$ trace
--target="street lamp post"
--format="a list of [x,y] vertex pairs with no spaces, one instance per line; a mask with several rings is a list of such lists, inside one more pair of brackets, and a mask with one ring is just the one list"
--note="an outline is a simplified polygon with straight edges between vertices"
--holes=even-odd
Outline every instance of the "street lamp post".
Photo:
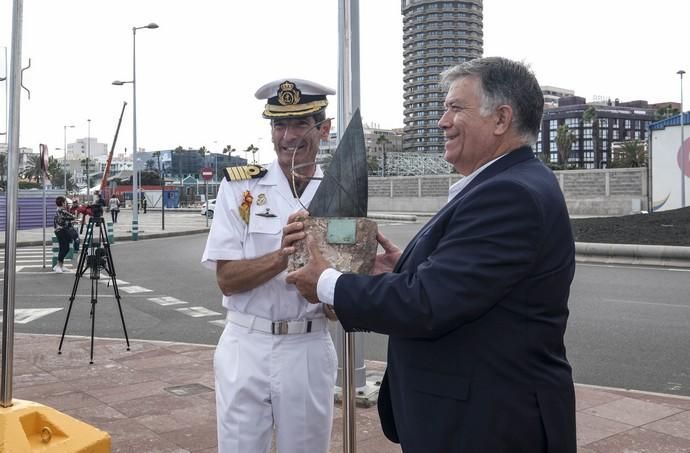
[[63,160],[64,185],[65,195],[69,194],[68,193],[67,182],[67,159],[66,136],[66,129],[69,128],[73,128],[76,126],[72,125],[64,125],[63,148],[64,155]]
[[160,27],[154,23],[149,23],[148,25],[137,27],[132,27],[133,37],[133,67],[132,80],[127,82],[119,81],[114,81],[112,85],[121,85],[128,83],[132,83],[133,101],[133,139],[132,160],[133,164],[132,205],[132,240],[138,240],[138,221],[139,199],[138,195],[139,189],[139,180],[136,167],[136,155],[138,150],[137,145],[137,122],[136,117],[137,113],[136,102],[136,30],[141,29],[155,29]]
[[87,140],[87,147],[86,170],[86,180],[87,190],[86,194],[87,198],[87,203],[90,203],[90,180],[89,176],[90,170],[90,124],[92,120],[88,119]]
[[685,188],[686,166],[686,162],[688,159],[684,150],[684,133],[683,110],[683,76],[686,72],[684,70],[680,70],[676,73],[680,75],[680,123],[681,141],[680,145],[681,167],[681,207],[686,207],[685,198]]

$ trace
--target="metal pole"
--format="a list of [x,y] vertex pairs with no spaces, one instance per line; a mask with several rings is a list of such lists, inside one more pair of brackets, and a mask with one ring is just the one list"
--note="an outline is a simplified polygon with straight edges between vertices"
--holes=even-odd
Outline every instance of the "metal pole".
[[[132,153],[133,167],[132,204],[132,240],[138,240],[138,212],[139,208],[138,187],[139,183],[138,179],[138,175],[136,167],[137,143],[137,122],[136,117],[137,113],[136,100],[136,33],[137,27],[133,27],[133,75],[132,79],[133,97],[133,148]],[[133,233],[137,230],[137,234]]]
[[5,261],[4,272],[3,301],[2,376],[0,384],[0,407],[12,407],[12,390],[15,300],[16,256],[16,239],[18,179],[18,145],[20,126],[20,99],[21,65],[22,24],[23,6],[22,0],[13,0],[11,65],[10,80],[11,84],[10,93],[8,132],[8,168],[5,240]]
[[[337,124],[338,142],[341,139],[354,112],[359,106],[359,35],[358,25],[359,15],[358,0],[339,0],[338,6],[339,58],[338,85],[338,103]],[[356,453],[355,386],[355,368],[357,344],[355,334],[346,332],[339,325],[336,331],[336,340],[340,340],[340,360],[342,372],[341,378],[343,410],[343,453]],[[363,365],[363,355],[360,359]],[[358,339],[361,347],[361,338]]]
[[686,72],[684,70],[680,70],[676,73],[680,75],[680,122],[681,142],[680,146],[681,166],[681,207],[686,207],[685,196],[686,161],[689,160],[684,151],[684,128],[683,101],[683,76]]
[[165,198],[165,188],[164,173],[163,168],[161,165],[160,154],[160,150],[158,153],[158,157],[159,177],[161,188],[161,198],[162,202],[161,209],[162,214],[161,221],[161,227],[164,232],[165,229],[165,219],[164,221],[166,199]]
[[87,200],[86,202],[89,203],[92,201],[89,199],[90,193],[90,137],[90,125],[91,121],[89,118],[87,121],[88,125],[87,134],[87,149],[86,170]]
[[48,154],[47,146],[42,144],[39,145],[42,172],[43,192],[42,227],[42,241],[43,245],[42,250],[42,267],[45,268],[46,258],[46,209],[47,211],[46,202],[46,183],[47,167],[44,167],[45,160],[46,156],[44,154]]
[[63,164],[64,182],[64,186],[65,196],[69,195],[68,194],[67,181],[67,160],[66,137],[66,130],[69,126],[69,128],[73,128],[76,126],[72,125],[64,125],[63,148],[64,155],[63,158]]

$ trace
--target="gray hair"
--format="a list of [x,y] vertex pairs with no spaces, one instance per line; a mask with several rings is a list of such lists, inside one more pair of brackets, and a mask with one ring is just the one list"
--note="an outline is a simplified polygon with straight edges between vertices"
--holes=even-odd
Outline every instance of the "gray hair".
[[525,64],[500,57],[487,57],[472,60],[455,66],[443,71],[440,75],[441,86],[448,89],[452,83],[459,79],[467,77],[475,77],[480,81],[481,91],[480,96],[482,101],[480,109],[481,115],[485,116],[491,113],[500,105],[510,105],[513,110],[516,130],[529,142],[535,142],[540,129],[544,103],[543,95],[539,84],[531,70]]

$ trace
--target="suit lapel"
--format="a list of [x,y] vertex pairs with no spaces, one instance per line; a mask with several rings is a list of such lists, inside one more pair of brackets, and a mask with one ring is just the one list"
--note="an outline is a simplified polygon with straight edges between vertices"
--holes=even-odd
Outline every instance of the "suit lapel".
[[404,262],[409,256],[411,252],[414,248],[419,238],[427,231],[443,216],[449,211],[467,194],[469,190],[496,175],[517,164],[528,160],[534,158],[531,147],[525,146],[508,153],[508,154],[498,160],[482,171],[465,187],[452,199],[441,208],[418,232],[413,238],[403,252],[395,267],[394,272],[398,272]]

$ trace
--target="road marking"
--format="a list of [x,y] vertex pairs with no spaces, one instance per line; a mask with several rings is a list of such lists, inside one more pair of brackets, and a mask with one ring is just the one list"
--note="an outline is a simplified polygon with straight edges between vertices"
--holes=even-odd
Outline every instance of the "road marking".
[[162,296],[164,297],[152,298],[146,299],[153,302],[159,305],[164,306],[184,304],[188,303],[180,300],[171,296]]
[[149,289],[139,286],[125,286],[121,288],[118,289],[130,294],[136,293],[151,292],[154,290]]
[[[30,322],[58,311],[62,311],[62,308],[47,308],[43,309],[15,309],[15,323],[20,324],[26,324]],[[0,309],[0,314],[2,311]]]
[[[126,281],[121,280],[116,278],[116,282],[118,286],[118,287],[124,285],[129,285],[130,283]],[[112,279],[109,277],[105,278],[100,280],[101,283],[106,284],[108,285],[112,283]]]
[[664,306],[681,308],[690,309],[690,306],[675,304],[661,303],[641,301],[628,300],[612,299],[604,298],[603,301],[608,302],[615,302],[633,304],[649,305],[658,306]]
[[218,316],[222,313],[215,312],[204,307],[200,306],[192,307],[179,308],[175,310],[179,312],[195,318],[197,317]]

